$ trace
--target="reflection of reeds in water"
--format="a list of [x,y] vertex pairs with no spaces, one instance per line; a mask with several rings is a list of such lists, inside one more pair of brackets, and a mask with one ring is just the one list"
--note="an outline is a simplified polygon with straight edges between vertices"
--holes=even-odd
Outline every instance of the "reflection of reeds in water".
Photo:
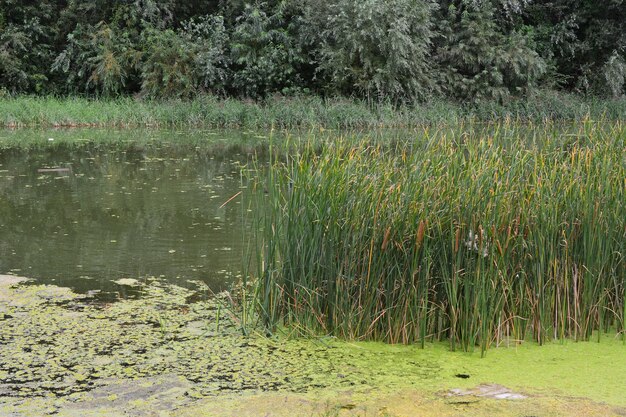
[[566,148],[554,127],[532,128],[529,135],[511,125],[493,126],[490,135],[479,135],[459,145],[457,132],[436,135],[425,130],[414,142],[388,145],[339,139],[324,145],[322,150],[305,147],[299,155],[274,165],[269,175],[258,286],[259,312],[270,330],[284,324],[302,332],[324,333],[352,339],[368,339],[408,343],[447,339],[453,349],[473,350],[476,345],[484,352],[490,345],[532,338],[540,343],[553,338],[590,339],[594,330],[624,332],[625,292],[626,200],[625,128],[619,124],[611,127],[586,124],[580,126],[582,141],[569,141]]

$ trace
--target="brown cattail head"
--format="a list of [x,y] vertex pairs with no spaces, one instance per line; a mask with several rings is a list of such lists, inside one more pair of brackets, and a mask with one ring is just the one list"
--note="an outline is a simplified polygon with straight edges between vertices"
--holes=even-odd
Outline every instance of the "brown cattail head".
[[456,253],[458,252],[460,243],[461,231],[460,227],[458,227],[455,235],[455,239],[454,252]]
[[416,236],[416,250],[419,250],[423,241],[424,236],[426,227],[426,222],[422,219],[419,224]]
[[384,251],[387,247],[388,246],[391,229],[391,227],[388,227],[385,232],[382,245],[381,246],[381,250],[383,250]]

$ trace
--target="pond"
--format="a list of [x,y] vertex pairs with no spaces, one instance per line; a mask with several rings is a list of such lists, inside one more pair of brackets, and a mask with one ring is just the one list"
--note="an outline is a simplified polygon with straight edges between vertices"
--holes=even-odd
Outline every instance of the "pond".
[[[0,152],[0,273],[11,273],[36,278],[38,282],[70,287],[80,292],[95,291],[114,296],[128,289],[113,282],[125,278],[160,276],[182,287],[195,280],[203,281],[214,291],[226,289],[241,273],[246,231],[251,220],[250,209],[246,202],[247,188],[244,170],[254,150],[242,146],[224,146],[225,142],[241,144],[246,142],[245,132],[217,135],[211,131],[185,135],[170,131],[145,132],[127,131],[80,131],[21,131],[19,141],[42,146],[14,148]],[[113,138],[107,146],[100,145],[105,135]],[[9,133],[4,132],[5,140],[18,140]],[[76,137],[83,138],[87,144],[77,145]],[[203,146],[195,146],[202,135],[205,139]],[[90,138],[98,139],[90,147]]]
[[[266,133],[176,130],[0,130],[0,415],[151,415],[155,413],[183,415],[293,415],[296,409],[307,415],[626,415],[623,327],[593,328],[591,343],[555,338],[551,321],[564,311],[563,322],[572,321],[569,311],[536,300],[583,300],[581,295],[545,280],[541,298],[533,293],[532,273],[518,282],[518,276],[500,274],[493,293],[507,287],[503,311],[483,316],[469,299],[462,325],[490,335],[488,355],[482,359],[479,344],[469,344],[467,352],[450,352],[447,294],[434,290],[444,287],[424,273],[425,294],[434,294],[421,328],[413,327],[413,335],[427,334],[425,346],[339,340],[332,331],[318,329],[294,314],[291,328],[279,323],[272,337],[250,316],[237,309],[242,300],[222,294],[204,297],[203,283],[216,292],[227,289],[243,275],[248,241],[256,237],[258,210],[282,206],[268,204],[277,196],[270,180],[279,177],[288,196],[306,195],[301,206],[329,214],[328,204],[310,204],[312,193],[290,177],[261,176],[269,157],[268,143],[285,144],[270,153],[293,165],[299,155],[313,155],[339,172],[354,173],[345,189],[343,201],[373,201],[355,179],[373,180],[363,173],[384,174],[405,182],[389,188],[383,181],[374,195],[403,191],[415,201],[437,200],[410,186],[432,184],[426,176],[402,177],[425,158],[444,171],[450,168],[463,182],[437,182],[436,191],[451,201],[463,201],[456,189],[470,190],[474,178],[459,172],[478,173],[491,180],[491,172],[511,174],[513,189],[541,191],[537,181],[519,174],[539,167],[556,178],[540,202],[587,212],[584,204],[558,204],[576,188],[555,186],[561,184],[580,184],[590,201],[602,199],[610,214],[587,229],[604,238],[600,225],[616,224],[611,253],[623,253],[622,159],[624,132],[622,124],[604,129],[591,124],[541,127],[505,125],[362,132],[353,137],[382,144],[362,149],[382,153],[393,165],[363,158],[349,171],[337,150],[345,133],[315,131],[279,136],[271,141]],[[598,306],[613,306],[603,300],[615,298],[612,321],[623,324],[623,286],[623,258],[618,257],[596,300],[591,299],[588,322],[597,323]],[[362,240],[370,251],[373,246],[395,263],[405,242],[417,242],[422,222],[415,221],[387,247],[388,231]],[[365,323],[368,338],[377,322],[384,323],[383,334],[390,334],[393,322],[375,310],[373,314],[348,299],[344,316]],[[504,324],[517,317],[523,323],[541,323],[533,314],[541,314],[547,337],[540,346],[530,341],[535,334],[520,338]],[[437,210],[428,219],[432,231],[428,247],[452,251],[453,235],[460,242],[466,232],[450,234],[437,243],[437,224],[445,211]],[[459,246],[466,265],[485,265],[492,259],[503,262],[503,254],[478,255],[469,239]],[[589,166],[604,174],[605,198],[589,182]],[[386,294],[374,280],[370,306],[379,307]],[[370,221],[365,203],[355,217],[353,226]],[[389,198],[388,211],[404,221],[405,213]],[[555,254],[561,254],[561,239],[543,239]],[[121,278],[143,281],[139,290],[120,284]],[[368,264],[384,273],[371,275],[386,277],[381,256]],[[509,225],[516,212],[500,209],[496,212]],[[311,229],[302,209],[288,219],[304,219],[302,231]],[[305,301],[303,311],[316,319],[313,303]],[[418,312],[423,308],[416,296],[407,302]],[[479,294],[468,285],[454,294]],[[394,328],[405,329],[420,321],[402,322]],[[319,256],[310,256],[310,265],[324,264]],[[295,259],[300,271],[315,270]],[[354,249],[343,252],[327,259],[342,259]],[[268,192],[253,190],[259,179]],[[608,243],[586,257],[589,263]],[[337,203],[332,214],[342,220],[340,207]],[[309,148],[290,146],[306,139]],[[496,138],[503,150],[490,148]],[[492,238],[501,230],[486,228]],[[350,294],[344,285],[336,295]],[[332,187],[331,198],[343,197]],[[308,338],[291,337],[301,330]],[[420,151],[417,159],[404,158]]]

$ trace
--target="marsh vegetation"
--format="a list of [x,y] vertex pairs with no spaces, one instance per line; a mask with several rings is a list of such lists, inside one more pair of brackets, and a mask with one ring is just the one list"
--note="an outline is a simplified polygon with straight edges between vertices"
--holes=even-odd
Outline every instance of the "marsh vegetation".
[[284,325],[303,334],[329,334],[349,339],[385,341],[391,343],[423,343],[446,339],[452,349],[484,351],[503,342],[533,340],[541,344],[554,339],[590,340],[594,333],[615,332],[624,337],[625,301],[626,187],[626,131],[623,124],[584,122],[566,126],[547,124],[538,126],[504,122],[491,125],[474,124],[418,130],[412,139],[387,142],[355,140],[345,136],[325,143],[312,142],[297,153],[275,161],[265,182],[269,193],[260,239],[262,250],[256,290],[258,312],[266,327],[272,331]]
[[[191,138],[199,139],[199,133],[211,129],[240,129],[266,132],[271,129],[316,130],[320,128],[348,130],[411,129],[422,126],[456,125],[469,121],[480,122],[517,121],[521,123],[568,122],[589,118],[595,120],[620,121],[626,113],[626,99],[608,100],[596,97],[546,91],[539,91],[522,98],[516,98],[503,103],[489,101],[460,103],[446,99],[439,98],[420,103],[395,104],[391,102],[373,102],[357,98],[301,96],[297,97],[272,97],[258,101],[253,101],[207,96],[198,97],[192,100],[138,100],[130,98],[102,99],[95,100],[78,97],[63,98],[51,97],[0,97],[0,128],[72,128],[81,127],[118,129],[131,128],[163,129],[166,133],[172,129],[184,129]],[[117,135],[96,134],[99,142],[116,141]],[[178,140],[189,143],[185,137],[178,136]]]

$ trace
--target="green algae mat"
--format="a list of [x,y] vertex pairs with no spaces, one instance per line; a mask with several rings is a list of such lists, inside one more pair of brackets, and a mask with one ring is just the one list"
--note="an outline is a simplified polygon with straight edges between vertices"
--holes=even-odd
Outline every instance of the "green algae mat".
[[626,365],[626,346],[614,336],[603,335],[601,342],[564,342],[540,346],[514,343],[489,351],[485,359],[476,354],[450,352],[445,345],[430,344],[424,350],[413,346],[393,346],[374,343],[349,343],[326,338],[296,339],[241,335],[236,318],[220,305],[220,298],[201,297],[204,288],[183,288],[156,279],[143,281],[133,297],[108,304],[64,288],[6,275],[0,277],[0,416],[346,416],[483,416],[626,415],[626,381],[622,376]]

